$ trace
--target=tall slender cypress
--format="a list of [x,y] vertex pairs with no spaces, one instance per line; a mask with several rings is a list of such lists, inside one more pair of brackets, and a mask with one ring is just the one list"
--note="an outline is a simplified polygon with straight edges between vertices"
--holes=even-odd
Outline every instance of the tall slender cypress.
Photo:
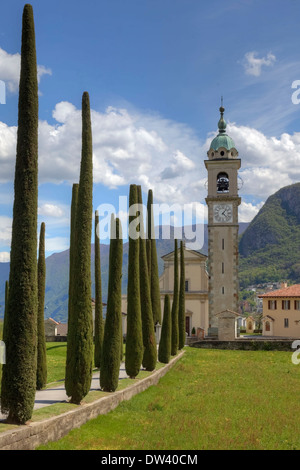
[[112,217],[111,227],[115,226],[115,238],[111,237],[110,244],[109,269],[109,280],[108,287],[107,310],[104,330],[103,347],[100,368],[100,386],[105,391],[111,392],[115,391],[118,385],[120,365],[120,352],[122,331],[121,318],[121,303],[122,291],[121,287],[122,271],[123,244],[120,219]]
[[23,11],[22,28],[21,64],[19,91],[17,145],[15,172],[13,218],[7,320],[6,363],[3,368],[1,396],[1,408],[3,413],[8,413],[7,422],[18,424],[23,424],[31,418],[34,403],[36,387],[36,374],[37,310],[38,306],[37,291],[37,213],[38,191],[38,89],[34,21],[32,5],[26,4]]
[[37,390],[40,390],[46,386],[47,380],[47,366],[46,345],[44,317],[45,294],[46,278],[45,246],[45,223],[43,222],[40,229],[39,249],[38,266],[38,307],[37,330],[37,367],[36,386]]
[[70,382],[71,378],[68,372],[70,364],[73,358],[73,355],[71,346],[72,342],[71,339],[74,333],[74,321],[73,308],[74,302],[73,289],[74,267],[74,261],[76,249],[76,242],[75,238],[76,232],[76,212],[78,200],[78,194],[79,184],[74,182],[72,189],[72,193],[70,225],[70,238],[69,261],[69,286],[68,309],[68,342],[66,362],[65,384],[66,390],[70,391],[71,383],[73,382]]
[[[144,350],[142,332],[141,310],[140,299],[139,255],[139,239],[135,231],[132,227],[137,216],[135,212],[134,216],[129,212],[129,239],[128,266],[127,304],[127,329],[126,344],[125,367],[127,375],[131,378],[135,378],[139,373],[142,362]],[[130,185],[129,200],[129,210],[138,203],[137,192],[137,185]]]
[[178,318],[178,349],[180,350],[184,347],[186,339],[185,326],[185,271],[184,248],[184,244],[182,240],[180,243],[180,278],[179,295]]
[[148,274],[149,281],[150,293],[150,297],[151,295],[151,240],[147,238],[146,239],[146,250],[147,256]]
[[164,310],[162,327],[158,355],[158,360],[163,363],[167,363],[170,361],[171,349],[171,329],[172,327],[171,318],[170,299],[167,293],[164,298]]
[[148,247],[148,258],[151,258],[151,264],[149,269],[150,275],[150,279],[151,299],[154,324],[159,323],[161,324],[161,302],[160,298],[159,277],[158,268],[157,253],[155,235],[154,227],[153,204],[153,193],[151,189],[148,191],[147,210],[147,235],[150,240],[150,244]]
[[175,247],[174,252],[174,281],[173,298],[171,314],[172,318],[172,325],[171,346],[171,355],[176,355],[178,348],[178,303],[179,299],[178,282],[178,252],[177,239],[175,239],[174,242]]
[[104,330],[104,326],[102,304],[102,296],[101,273],[100,248],[99,229],[99,215],[98,211],[95,211],[95,320],[94,339],[95,337],[94,362],[96,367],[100,369],[102,351],[102,347]]
[[137,187],[138,195],[138,203],[140,206],[140,218],[139,263],[140,285],[140,299],[141,305],[142,327],[144,350],[142,365],[146,370],[151,371],[155,369],[157,360],[157,349],[155,336],[154,325],[151,302],[150,282],[149,282],[145,235],[143,217],[141,185]]
[[73,302],[72,307],[72,332],[68,336],[68,344],[70,361],[66,370],[66,387],[67,395],[71,397],[71,402],[79,404],[90,389],[93,365],[93,327],[91,297],[91,248],[92,214],[93,171],[92,156],[92,139],[89,94],[84,92],[82,98],[82,148],[81,163],[75,226],[76,230],[75,236],[76,248],[74,255],[74,269],[72,287]]

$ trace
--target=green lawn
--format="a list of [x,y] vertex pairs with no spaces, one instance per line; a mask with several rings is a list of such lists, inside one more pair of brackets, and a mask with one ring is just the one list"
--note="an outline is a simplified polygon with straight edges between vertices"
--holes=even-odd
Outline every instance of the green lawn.
[[117,409],[86,424],[79,429],[73,430],[67,437],[40,449],[145,449],[151,450],[240,449],[300,449],[300,436],[297,430],[300,419],[300,367],[291,363],[291,352],[267,351],[241,351],[207,350],[187,348],[185,355],[166,376],[161,379],[159,384],[136,396],[129,401],[121,403]]
[[53,342],[46,343],[47,353],[47,384],[54,382],[64,379],[65,375],[65,365],[66,357],[67,343]]

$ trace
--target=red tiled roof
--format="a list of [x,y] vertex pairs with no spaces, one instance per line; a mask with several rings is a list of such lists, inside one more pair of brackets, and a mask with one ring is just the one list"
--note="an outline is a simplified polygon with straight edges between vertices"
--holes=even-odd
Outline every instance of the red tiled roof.
[[52,322],[57,325],[60,323],[56,321],[50,317],[46,320],[52,321]]
[[289,287],[285,287],[274,291],[268,292],[269,293],[259,295],[258,297],[262,298],[266,298],[266,297],[270,298],[277,297],[300,297],[300,284],[296,284]]

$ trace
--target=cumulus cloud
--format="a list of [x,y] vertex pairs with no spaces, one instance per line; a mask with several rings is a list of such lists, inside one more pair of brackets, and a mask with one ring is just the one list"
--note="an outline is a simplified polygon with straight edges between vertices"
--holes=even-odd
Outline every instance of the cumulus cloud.
[[66,237],[46,237],[45,240],[45,250],[47,254],[63,251],[69,249],[70,240]]
[[10,253],[8,252],[0,252],[0,263],[3,263],[10,262]]
[[283,133],[279,138],[266,136],[261,132],[249,127],[232,124],[228,124],[228,133],[232,137],[239,152],[242,166],[239,173],[243,181],[243,186],[241,192],[242,195],[253,195],[264,200],[273,193],[283,187],[300,181],[300,133],[289,134]]
[[194,169],[196,165],[194,165],[196,164],[181,152],[178,150],[174,153],[173,158],[173,163],[168,167],[163,170],[161,174],[162,179],[170,179],[174,178],[181,177],[188,171],[190,171]]
[[[188,127],[155,115],[147,115],[139,112],[109,107],[103,113],[92,110],[94,181],[110,188],[115,188],[132,183],[142,184],[144,190],[153,189],[156,199],[168,201],[170,197],[176,198],[176,202],[190,202],[199,199],[199,191],[191,183],[191,173],[197,174],[195,181],[204,178],[205,169],[201,157],[201,143]],[[56,105],[52,115],[57,123],[51,125],[46,121],[39,121],[39,182],[57,183],[66,182],[72,183],[78,181],[81,153],[81,111],[69,102],[61,102]],[[9,164],[0,176],[1,182],[13,180],[16,139],[16,130],[3,124],[0,128],[0,139],[6,142],[7,150],[0,148],[0,160],[8,159]]]
[[10,246],[11,237],[12,229],[12,220],[10,217],[4,216],[0,216],[0,244],[4,246]]
[[[20,73],[20,61],[21,57],[19,53],[11,54],[7,53],[4,49],[0,48],[0,79],[4,81],[6,85],[8,90],[13,93],[18,92]],[[52,75],[52,70],[42,65],[37,65],[38,84],[40,82],[42,75]]]
[[262,67],[268,67],[273,66],[276,60],[276,58],[274,54],[270,53],[268,53],[266,57],[258,58],[256,52],[252,51],[253,52],[247,52],[244,57],[244,61],[243,63],[245,71],[246,74],[249,75],[256,76],[256,77],[260,76],[262,71]]
[[[160,202],[185,204],[197,201],[203,203],[206,196],[206,170],[203,162],[213,136],[209,134],[205,142],[201,142],[189,127],[180,123],[165,119],[158,115],[123,109],[109,107],[103,112],[92,110],[94,183],[100,183],[109,188],[126,187],[124,195],[127,195],[127,186],[132,183],[141,184],[144,192],[153,189],[156,201]],[[262,201],[283,186],[300,181],[300,133],[289,134],[284,133],[279,137],[268,137],[256,129],[246,126],[239,126],[229,122],[227,127],[228,133],[233,139],[240,156],[242,165],[239,174],[243,181],[241,196],[254,196],[255,200]],[[81,153],[81,110],[68,102],[59,102],[53,110],[54,125],[44,121],[39,121],[39,183],[57,183],[67,182],[71,184],[78,181]],[[17,129],[0,122],[0,157],[1,169],[0,182],[13,181],[15,159],[16,135]],[[67,213],[61,205],[53,201],[40,201],[39,214],[63,219]],[[258,208],[245,205],[240,211],[244,220],[251,217]]]
[[65,215],[65,213],[63,209],[58,205],[50,203],[44,203],[40,205],[38,209],[38,214],[42,216],[47,216],[52,217],[59,218]]
[[239,207],[239,221],[242,222],[250,222],[256,215],[264,204],[265,203],[261,202],[257,204],[248,203],[244,201],[242,201],[240,206]]

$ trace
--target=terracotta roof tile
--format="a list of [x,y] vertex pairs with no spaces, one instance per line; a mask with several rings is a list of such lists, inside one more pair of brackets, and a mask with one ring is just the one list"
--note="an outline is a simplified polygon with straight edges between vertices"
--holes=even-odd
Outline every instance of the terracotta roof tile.
[[296,284],[289,287],[285,287],[274,291],[268,292],[269,293],[259,295],[258,297],[262,298],[266,298],[266,297],[270,298],[275,297],[300,297],[300,284]]

